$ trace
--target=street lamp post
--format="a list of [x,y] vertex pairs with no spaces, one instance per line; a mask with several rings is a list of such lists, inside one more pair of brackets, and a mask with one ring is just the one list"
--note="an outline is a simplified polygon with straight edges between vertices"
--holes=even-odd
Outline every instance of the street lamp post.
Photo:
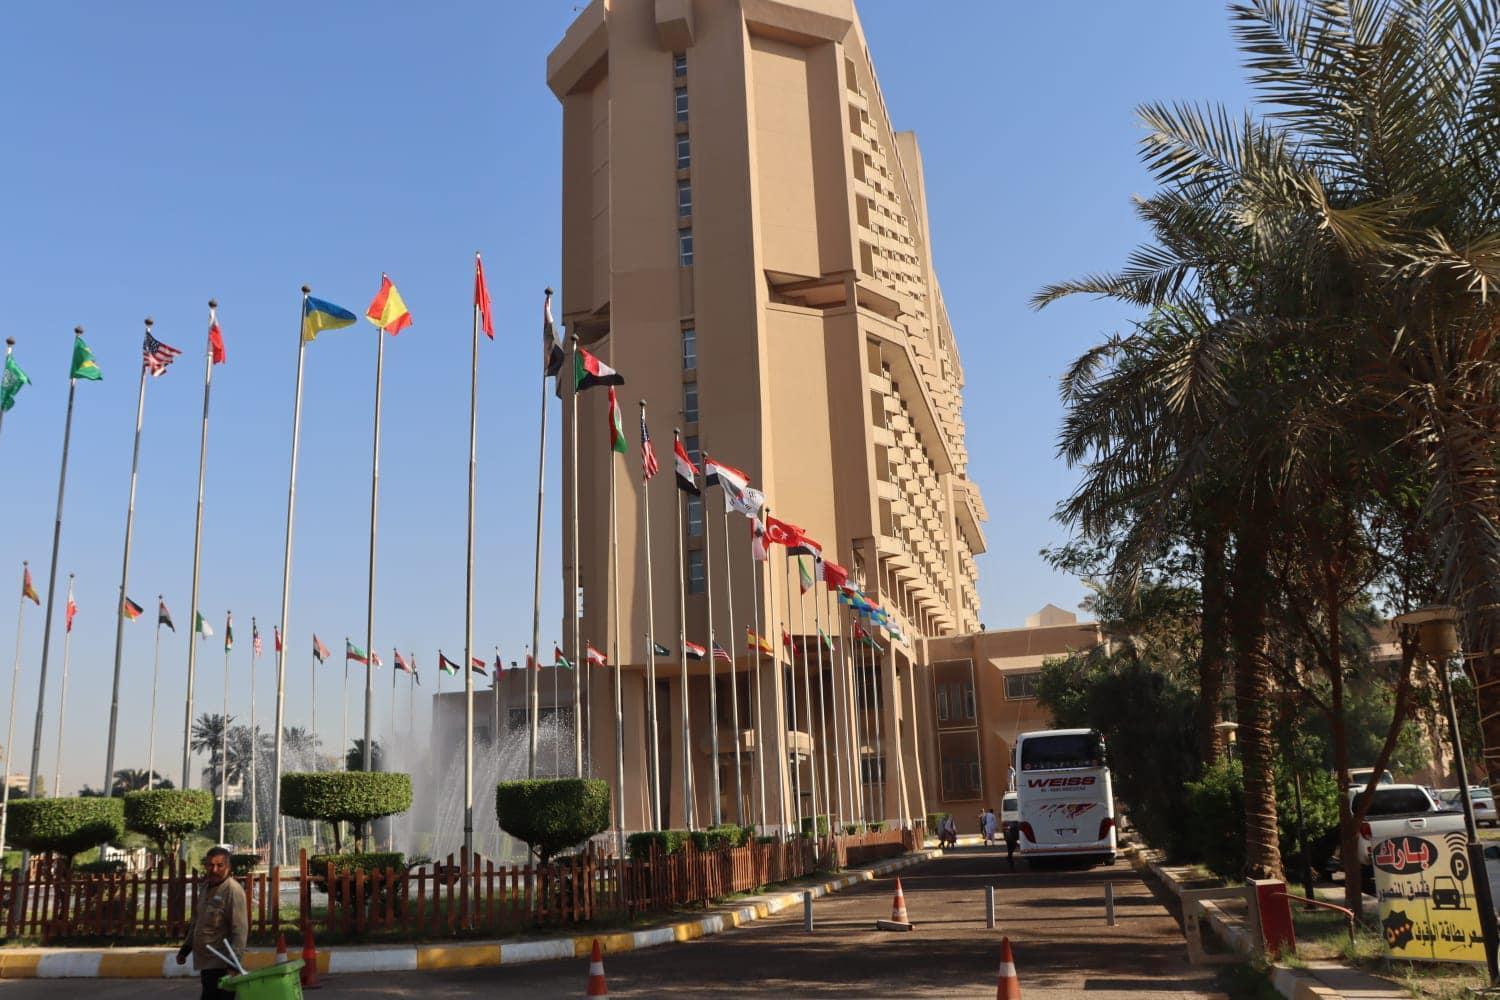
[[1436,606],[1419,609],[1396,617],[1394,622],[1399,628],[1414,628],[1421,655],[1439,669],[1446,713],[1452,736],[1454,760],[1459,779],[1460,799],[1464,815],[1467,838],[1467,854],[1484,940],[1488,976],[1492,985],[1500,984],[1500,936],[1480,842],[1470,794],[1465,757],[1449,673],[1449,663],[1455,655],[1462,655],[1456,627],[1457,612],[1453,607]]

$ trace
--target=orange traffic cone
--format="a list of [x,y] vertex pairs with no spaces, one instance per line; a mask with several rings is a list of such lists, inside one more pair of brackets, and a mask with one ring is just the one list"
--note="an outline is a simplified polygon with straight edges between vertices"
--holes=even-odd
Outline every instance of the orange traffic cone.
[[898,876],[895,882],[895,893],[892,912],[891,921],[898,923],[909,923],[901,882]]
[[608,990],[605,979],[602,958],[602,950],[599,942],[596,938],[593,943],[589,969],[586,997],[593,998],[608,998]]
[[284,933],[278,931],[276,942],[276,964],[286,964],[289,960]]
[[997,987],[996,1000],[1021,1000],[1021,990],[1019,980],[1017,976],[1012,950],[1008,937],[1003,937],[1002,942]]
[[304,964],[300,972],[300,983],[303,989],[315,989],[321,987],[318,972],[318,958],[314,940],[311,922],[303,922],[303,940],[302,957]]

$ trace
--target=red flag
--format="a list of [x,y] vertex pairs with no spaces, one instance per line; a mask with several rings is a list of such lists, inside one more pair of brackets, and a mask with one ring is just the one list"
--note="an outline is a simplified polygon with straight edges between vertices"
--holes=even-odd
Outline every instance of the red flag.
[[797,545],[806,541],[805,532],[799,527],[771,516],[767,515],[765,521],[765,531],[766,537],[769,542],[790,547]]
[[273,626],[274,651],[278,653],[282,652],[282,642],[281,635],[279,631],[279,626]]
[[220,328],[211,310],[211,321],[208,333],[210,351],[213,364],[221,364],[226,361],[227,356]]
[[821,563],[823,580],[829,587],[838,588],[843,587],[849,578],[848,570],[831,560],[823,559]]
[[70,591],[65,610],[65,632],[71,632],[74,619],[77,612],[77,605]]
[[490,297],[487,287],[480,255],[477,251],[475,256],[476,262],[474,304],[480,313],[483,332],[492,340],[494,336]]

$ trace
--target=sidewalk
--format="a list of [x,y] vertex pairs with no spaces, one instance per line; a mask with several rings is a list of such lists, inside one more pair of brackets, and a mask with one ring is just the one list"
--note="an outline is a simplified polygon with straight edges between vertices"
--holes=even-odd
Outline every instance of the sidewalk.
[[[348,973],[479,968],[587,956],[596,939],[607,953],[615,954],[718,934],[801,904],[804,891],[818,898],[943,855],[941,850],[930,848],[896,858],[848,869],[841,875],[823,880],[801,880],[773,893],[746,897],[710,908],[703,917],[667,923],[637,931],[573,935],[545,939],[468,941],[450,944],[396,945],[343,945],[317,951],[320,973]],[[178,967],[174,947],[102,949],[34,948],[0,949],[0,979],[45,978],[180,978],[197,976],[192,962]],[[250,949],[243,958],[247,970],[274,964],[274,949]],[[294,957],[300,956],[300,948],[289,942]]]

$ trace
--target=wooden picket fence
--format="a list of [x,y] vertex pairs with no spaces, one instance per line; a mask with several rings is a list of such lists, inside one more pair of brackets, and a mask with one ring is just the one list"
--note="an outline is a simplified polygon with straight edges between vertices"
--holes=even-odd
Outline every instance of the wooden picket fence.
[[[764,885],[917,849],[923,836],[920,828],[753,844],[700,852],[689,843],[672,855],[633,859],[608,858],[593,847],[548,865],[500,865],[476,855],[468,861],[451,855],[436,865],[365,872],[313,871],[304,851],[295,870],[284,874],[280,866],[237,878],[246,892],[251,937],[262,939],[307,923],[322,935],[419,939],[504,935],[541,929],[577,927],[699,905]],[[7,938],[39,939],[50,944],[102,938],[143,942],[181,940],[191,923],[204,875],[174,860],[141,873],[75,874],[65,868],[43,866],[0,882],[0,909]]]

